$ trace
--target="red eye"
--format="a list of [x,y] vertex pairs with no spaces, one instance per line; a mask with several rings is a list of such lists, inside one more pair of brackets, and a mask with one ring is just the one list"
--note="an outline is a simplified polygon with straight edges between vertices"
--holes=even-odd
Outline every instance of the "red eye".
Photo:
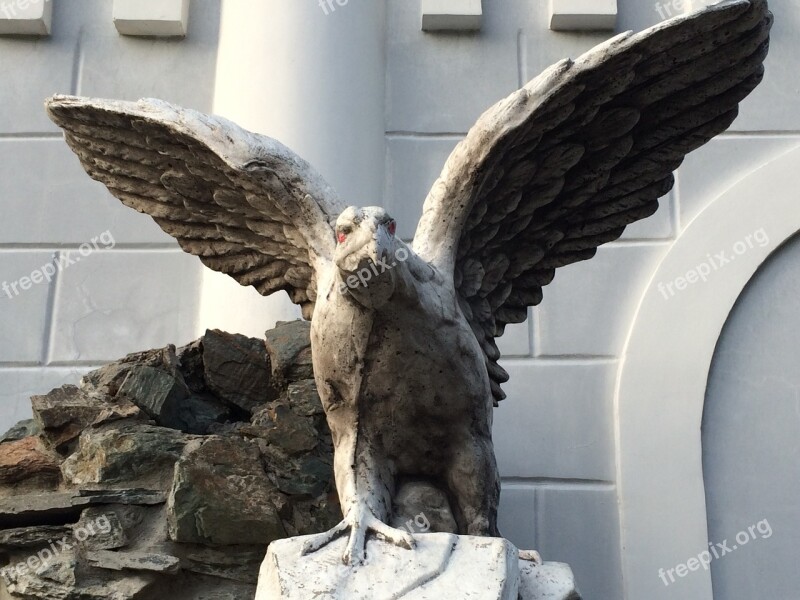
[[345,233],[341,232],[339,232],[337,236],[338,243],[340,243],[340,244],[345,242],[347,237]]
[[388,230],[391,235],[395,235],[396,231],[396,221],[392,220],[388,225]]

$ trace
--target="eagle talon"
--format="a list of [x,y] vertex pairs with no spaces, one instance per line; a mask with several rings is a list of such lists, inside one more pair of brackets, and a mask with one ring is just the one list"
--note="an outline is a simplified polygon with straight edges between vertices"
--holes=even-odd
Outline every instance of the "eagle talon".
[[411,534],[385,524],[367,509],[353,509],[344,520],[335,527],[328,531],[311,537],[303,546],[302,556],[315,552],[328,545],[349,529],[350,533],[347,546],[342,558],[344,564],[352,566],[363,564],[366,559],[366,552],[367,534],[372,531],[377,537],[388,543],[410,550],[416,547],[416,542]]

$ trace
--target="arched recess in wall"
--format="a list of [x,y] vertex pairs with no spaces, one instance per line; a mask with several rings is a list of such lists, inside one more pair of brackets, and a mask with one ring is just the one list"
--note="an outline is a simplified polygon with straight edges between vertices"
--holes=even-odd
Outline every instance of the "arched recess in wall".
[[[621,521],[621,542],[625,596],[626,600],[679,598],[713,600],[710,572],[699,568],[671,581],[666,571],[688,562],[709,547],[702,459],[701,427],[707,379],[717,341],[735,301],[758,268],[774,250],[800,229],[800,147],[761,167],[715,200],[684,230],[660,264],[640,302],[628,339],[619,372],[615,402],[617,433],[617,476]],[[701,279],[689,284],[690,272],[711,271]],[[678,290],[678,277],[685,280]]]

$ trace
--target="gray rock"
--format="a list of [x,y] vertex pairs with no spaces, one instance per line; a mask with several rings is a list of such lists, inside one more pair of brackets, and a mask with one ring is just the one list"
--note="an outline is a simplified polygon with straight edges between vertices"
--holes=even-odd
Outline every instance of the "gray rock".
[[31,403],[34,418],[41,429],[46,440],[58,450],[62,450],[89,426],[126,418],[136,418],[140,412],[131,403],[108,403],[103,397],[96,394],[89,394],[73,385],[66,385],[41,396],[32,396]]
[[98,507],[90,507],[82,512],[80,521],[73,528],[73,533],[79,547],[85,552],[95,551],[114,550],[126,547],[129,541],[124,527],[114,508]]
[[161,554],[133,552],[116,552],[104,550],[87,552],[86,557],[89,564],[99,568],[120,571],[124,570],[143,571],[150,571],[159,573],[176,574],[180,569],[180,561],[177,557]]
[[253,584],[257,582],[258,570],[266,551],[266,544],[255,546],[228,546],[220,548],[186,544],[176,545],[175,551],[181,559],[181,568],[186,571],[228,580]]
[[8,498],[0,498],[0,529],[8,529],[21,527],[73,523],[78,521],[83,510],[90,506],[106,504],[133,504],[148,505],[163,504],[166,500],[166,494],[161,490],[122,489],[118,490],[102,490],[42,493],[13,496]]
[[85,431],[80,438],[78,450],[64,461],[61,470],[65,480],[74,485],[124,483],[128,485],[134,482],[167,489],[172,478],[172,469],[190,438],[177,431],[143,424],[128,425]]
[[13,549],[27,549],[39,547],[46,545],[55,540],[63,538],[72,534],[72,526],[62,525],[60,526],[38,526],[8,529],[0,531],[0,548]]
[[203,339],[203,357],[205,381],[208,387],[217,397],[230,403],[248,413],[252,413],[256,408],[272,399],[276,395],[272,392],[269,362],[264,342],[236,334],[230,334],[215,330],[208,330]]
[[310,331],[310,323],[305,321],[297,321],[278,323],[275,329],[266,332],[266,346],[272,369],[272,376],[277,386],[285,387],[288,383],[314,378],[311,350]]
[[143,365],[138,365],[131,368],[119,389],[117,398],[129,401],[137,405],[160,426],[175,429],[192,434],[206,434],[211,424],[224,422],[230,415],[230,410],[220,401],[208,394],[196,394],[191,391],[180,373],[176,371],[171,373],[159,368]]
[[310,417],[324,415],[324,411],[320,397],[314,379],[307,379],[289,383],[287,389],[288,403],[293,412],[301,416]]
[[167,505],[170,537],[175,542],[194,543],[215,545],[264,544],[287,535],[281,519],[289,509],[286,497],[277,490],[264,471],[257,446],[238,438],[212,437],[198,448],[189,452],[178,462]]
[[0,444],[8,442],[18,441],[24,438],[37,435],[41,432],[41,428],[38,424],[35,419],[29,419],[21,421],[15,425],[2,436],[0,436]]
[[278,447],[290,455],[296,455],[308,453],[316,448],[320,440],[320,435],[311,419],[299,415],[285,405],[272,402],[270,405],[254,415],[252,422],[265,428],[264,437],[270,444]]
[[394,527],[403,528],[414,533],[440,532],[449,533],[457,533],[457,525],[446,494],[430,482],[413,480],[404,482],[400,485],[394,500],[394,512],[391,523]]

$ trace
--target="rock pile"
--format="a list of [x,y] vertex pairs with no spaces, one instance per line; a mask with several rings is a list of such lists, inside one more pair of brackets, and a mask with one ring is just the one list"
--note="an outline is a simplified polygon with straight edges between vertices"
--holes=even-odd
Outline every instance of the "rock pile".
[[51,600],[252,600],[260,563],[271,540],[322,531],[334,526],[341,517],[333,483],[331,439],[313,379],[308,323],[285,323],[266,334],[266,341],[211,330],[191,345],[137,353],[86,375],[79,386],[65,386],[32,399],[34,420],[20,423],[0,439],[0,599]]

